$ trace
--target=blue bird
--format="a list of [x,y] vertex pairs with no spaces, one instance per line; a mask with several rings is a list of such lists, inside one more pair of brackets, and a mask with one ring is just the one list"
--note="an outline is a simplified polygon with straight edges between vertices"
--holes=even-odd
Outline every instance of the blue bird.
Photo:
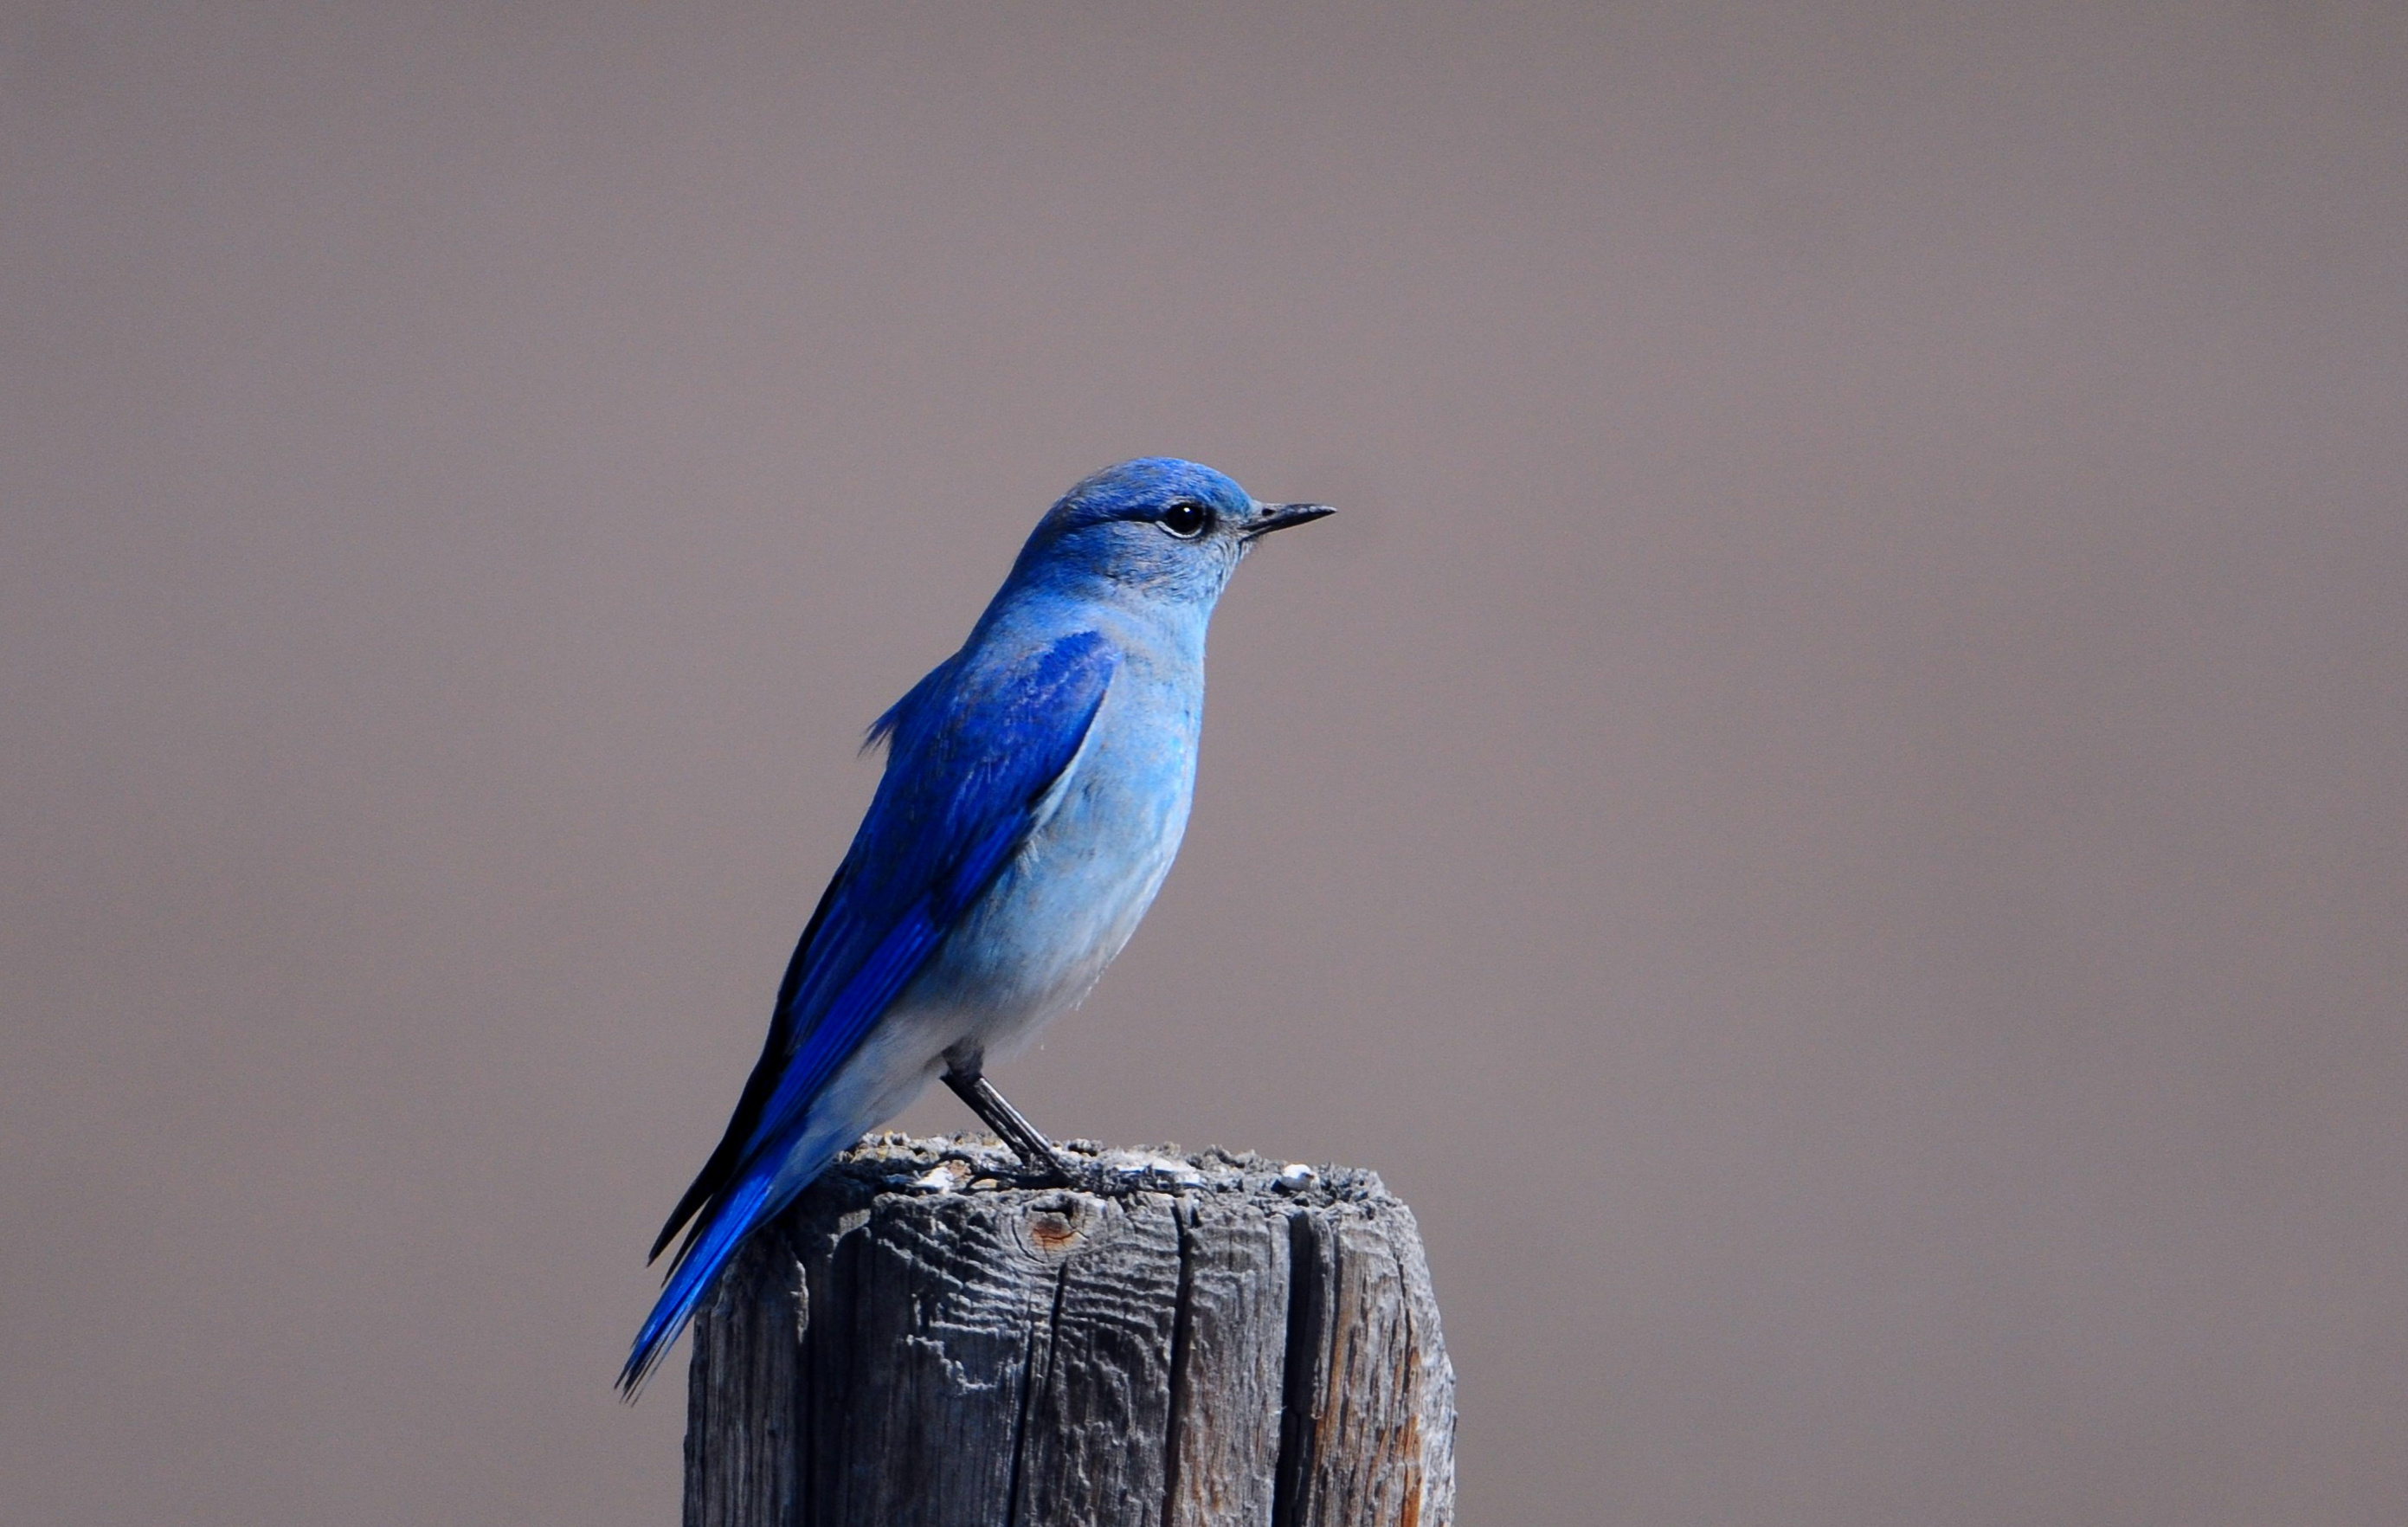
[[1061,1181],[1073,1174],[1053,1147],[982,1076],[986,1063],[1014,1054],[1044,1021],[1080,1003],[1133,932],[1169,870],[1190,811],[1201,718],[1207,624],[1235,568],[1263,535],[1332,513],[1321,504],[1260,504],[1229,477],[1193,462],[1144,457],[1082,480],[1045,513],[967,641],[873,724],[866,745],[887,744],[887,763],[868,812],[804,930],[777,995],[767,1042],[720,1143],[661,1231],[652,1259],[685,1227],[659,1300],[636,1337],[618,1387],[632,1398],[747,1236],[787,1206],[845,1148],[907,1106],[939,1074],[1029,1165]]

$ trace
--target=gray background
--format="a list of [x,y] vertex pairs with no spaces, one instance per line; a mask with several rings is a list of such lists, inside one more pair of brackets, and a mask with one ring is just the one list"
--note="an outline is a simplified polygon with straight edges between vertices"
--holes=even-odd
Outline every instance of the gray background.
[[732,1103],[792,941],[874,782],[858,729],[960,638],[1039,511],[1078,474],[1128,454],[1175,452],[1347,512],[1254,558],[1221,612],[1203,782],[1185,855],[1150,921],[1088,1007],[998,1079],[1054,1131],[1372,1164],[1421,1211],[1462,1379],[1462,1505],[1469,1523],[2396,1523],[2408,1518],[2408,9],[2370,4],[1527,7],[43,7],[0,12],[0,1517],[27,1523],[665,1523],[674,1517],[681,1365],[632,1412],[608,1383],[654,1284],[639,1254]]

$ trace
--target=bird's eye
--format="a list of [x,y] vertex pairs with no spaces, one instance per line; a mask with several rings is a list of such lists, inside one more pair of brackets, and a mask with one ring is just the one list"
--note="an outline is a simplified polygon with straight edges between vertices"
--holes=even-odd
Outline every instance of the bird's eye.
[[1180,502],[1170,506],[1164,511],[1158,522],[1165,532],[1178,539],[1194,540],[1202,534],[1210,523],[1210,515],[1202,506],[1188,502]]

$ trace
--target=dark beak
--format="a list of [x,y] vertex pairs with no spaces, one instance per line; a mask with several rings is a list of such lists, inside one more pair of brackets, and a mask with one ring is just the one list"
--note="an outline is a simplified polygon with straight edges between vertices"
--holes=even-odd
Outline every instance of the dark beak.
[[1250,542],[1274,531],[1326,517],[1337,511],[1330,506],[1309,503],[1257,504],[1240,532],[1244,540]]

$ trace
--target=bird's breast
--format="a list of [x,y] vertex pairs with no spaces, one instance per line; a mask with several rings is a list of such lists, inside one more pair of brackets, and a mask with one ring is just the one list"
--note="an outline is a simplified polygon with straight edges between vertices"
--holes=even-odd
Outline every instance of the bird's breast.
[[1047,800],[1028,843],[940,947],[913,996],[963,1012],[992,1055],[1003,1055],[1043,1020],[1079,1002],[1134,932],[1175,858],[1192,801],[1196,756],[1196,707],[1178,695],[1150,695],[1136,685],[1107,699],[1082,749]]

